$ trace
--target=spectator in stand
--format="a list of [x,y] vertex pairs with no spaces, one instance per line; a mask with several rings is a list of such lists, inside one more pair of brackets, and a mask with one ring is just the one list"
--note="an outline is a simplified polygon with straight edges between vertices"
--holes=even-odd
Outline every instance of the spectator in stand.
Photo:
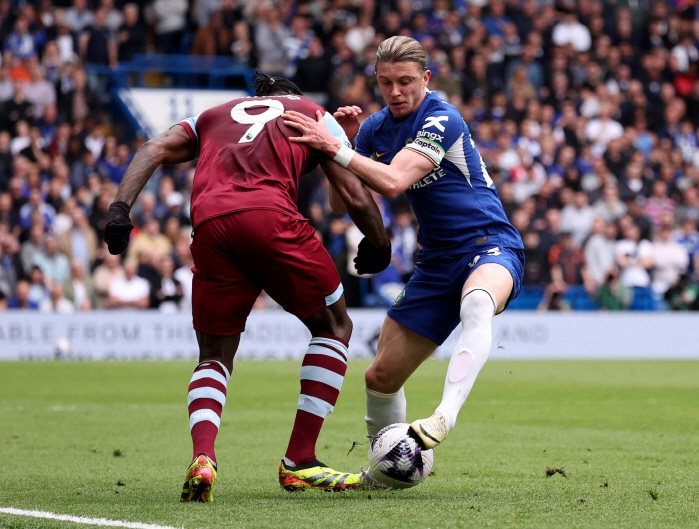
[[50,289],[50,297],[42,301],[39,306],[39,312],[51,312],[61,314],[70,314],[74,312],[74,307],[70,300],[68,300],[64,295],[63,285],[55,282]]
[[93,23],[94,19],[94,15],[92,11],[88,9],[87,0],[73,0],[73,4],[72,7],[67,9],[63,17],[65,23],[75,35],[79,35],[82,31]]
[[101,250],[105,254],[102,264],[96,267],[93,273],[93,280],[97,296],[97,307],[105,307],[111,285],[116,281],[124,278],[124,270],[121,264],[121,260],[120,256],[114,256],[105,251],[104,245]]
[[669,289],[664,296],[668,302],[670,310],[682,311],[691,310],[699,310],[699,283],[692,281],[686,274],[681,276],[677,284]]
[[31,227],[33,214],[37,211],[41,216],[44,226],[49,228],[52,227],[56,214],[55,209],[43,200],[40,188],[32,188],[29,192],[29,200],[20,208],[19,213],[20,225],[22,229],[28,229]]
[[50,105],[55,105],[56,101],[56,90],[52,83],[44,78],[38,59],[33,59],[29,65],[29,71],[31,80],[24,85],[24,96],[29,103],[33,105],[33,115],[39,118],[44,115],[44,109]]
[[187,18],[188,5],[186,0],[155,0],[150,6],[150,19],[155,26],[155,30],[162,53],[171,54],[180,53],[181,49],[181,41],[184,34]]
[[85,72],[82,68],[76,67],[73,70],[70,84],[66,83],[70,88],[60,94],[58,106],[59,108],[59,120],[74,123],[82,123],[89,116],[93,116],[97,115],[101,105],[98,97],[87,84]]
[[123,266],[124,278],[114,280],[109,286],[108,297],[104,306],[109,309],[126,308],[144,309],[149,307],[150,303],[150,285],[146,280],[136,274],[137,270],[137,264],[128,260]]
[[248,24],[243,21],[238,21],[233,25],[232,36],[231,51],[235,65],[247,66],[251,65],[254,48],[253,44],[250,38],[250,30]]
[[138,4],[133,3],[129,3],[124,6],[123,13],[123,24],[119,27],[117,35],[117,45],[118,49],[117,56],[119,62],[128,62],[132,60],[134,54],[145,53],[147,36],[146,29],[144,25],[140,21]]
[[590,120],[585,127],[585,135],[587,140],[591,142],[593,155],[598,157],[603,155],[609,142],[622,136],[624,131],[620,123],[612,119],[614,110],[612,104],[608,102],[603,102],[600,107],[599,116],[595,119]]
[[549,255],[549,263],[552,268],[556,267],[560,268],[562,278],[567,285],[577,285],[582,284],[584,259],[582,248],[574,242],[573,234],[564,231],[561,235],[561,240],[551,248]]
[[640,288],[644,289],[650,286],[650,275],[649,271],[653,266],[653,247],[649,240],[641,239],[641,232],[637,225],[631,221],[622,223],[622,232],[623,238],[617,242],[615,250],[617,265],[621,271],[620,275],[620,279],[623,284],[629,287]]
[[34,301],[30,299],[30,283],[24,279],[18,280],[18,282],[13,296],[9,298],[8,309],[27,310],[38,310],[38,304]]
[[259,19],[255,28],[255,45],[258,52],[259,68],[267,74],[271,76],[282,76],[288,60],[284,43],[290,36],[290,31],[281,21],[281,16],[280,9],[273,5],[266,7],[262,7],[262,4],[258,4],[260,11]]
[[116,66],[117,60],[117,46],[113,31],[107,25],[107,20],[109,13],[106,8],[100,8],[95,12],[93,22],[85,28],[79,39],[79,50],[80,56],[85,64],[90,64],[110,66]]
[[17,209],[13,207],[12,196],[6,192],[4,193],[0,193],[0,223],[3,223],[7,225],[10,232],[17,235],[19,231],[19,213]]
[[664,181],[658,180],[653,183],[651,196],[646,201],[644,207],[644,214],[652,223],[655,228],[659,227],[664,213],[674,214],[676,205],[674,201],[668,197],[668,186]]
[[41,269],[47,280],[51,283],[58,283],[62,284],[70,275],[70,269],[69,262],[66,256],[59,251],[55,235],[48,235],[45,239],[44,248],[34,256],[33,264]]
[[590,50],[591,46],[591,37],[589,29],[578,21],[578,17],[576,13],[572,8],[565,5],[559,5],[558,9],[561,16],[561,20],[554,28],[551,38],[554,45],[564,47],[570,45],[577,52],[586,52]]
[[606,222],[600,217],[594,218],[592,234],[587,241],[584,248],[584,255],[587,273],[590,279],[593,283],[595,289],[599,288],[605,281],[609,281],[608,276],[616,267],[616,257],[615,250],[616,246],[617,228],[615,223],[611,222]]
[[79,207],[73,207],[69,213],[72,223],[71,228],[58,236],[57,240],[59,251],[65,255],[70,262],[77,261],[81,262],[85,270],[89,270],[96,257],[98,246],[98,241],[97,236],[94,230],[90,225],[86,215],[83,209]]
[[158,309],[160,312],[169,313],[179,312],[180,304],[183,297],[183,288],[179,281],[174,276],[174,262],[170,256],[162,256],[156,264],[158,276],[151,286],[150,301],[150,307]]
[[416,242],[417,233],[413,224],[414,219],[412,211],[406,207],[395,209],[394,220],[390,228],[392,236],[391,238],[392,248],[392,263],[398,274],[402,283],[407,283],[414,271],[417,252],[418,248]]
[[185,313],[191,310],[192,296],[192,290],[193,274],[192,269],[194,265],[190,249],[189,235],[180,238],[175,245],[175,252],[179,266],[172,275],[179,282],[182,287],[183,296],[180,305],[180,310]]
[[619,198],[619,191],[617,186],[610,182],[604,185],[601,198],[594,203],[593,208],[593,214],[608,223],[617,222],[628,210],[627,206]]
[[544,286],[547,282],[549,278],[549,272],[548,253],[544,251],[541,247],[539,234],[535,231],[531,230],[527,230],[522,235],[524,246],[525,260],[523,284],[527,286]]
[[29,273],[30,286],[28,298],[30,302],[34,304],[38,308],[39,306],[44,300],[49,298],[49,292],[42,269],[38,265],[33,265]]
[[611,310],[624,310],[630,307],[633,300],[633,289],[620,281],[618,268],[612,268],[608,273],[603,283],[597,291],[594,297],[596,301],[602,309]]
[[321,40],[315,36],[308,44],[308,52],[307,56],[302,58],[298,61],[295,82],[302,92],[326,92],[328,87],[328,82],[331,72],[331,63],[325,53]]
[[556,265],[551,268],[551,281],[545,288],[543,297],[538,307],[538,310],[546,311],[553,310],[569,310],[570,306],[565,299],[565,295],[570,286],[565,282],[563,271],[559,265]]
[[123,12],[114,7],[114,0],[99,0],[99,8],[107,13],[105,24],[110,31],[114,34],[116,33],[123,22],[124,18]]
[[688,267],[688,275],[690,279],[697,279],[696,273],[699,268],[699,231],[697,231],[697,225],[692,219],[686,218],[682,222],[679,229],[674,234],[674,240],[683,246],[687,253],[689,262]]
[[3,104],[0,114],[0,130],[4,130],[14,134],[17,123],[21,120],[29,123],[33,118],[33,108],[30,102],[27,101],[24,94],[25,81],[22,79],[15,79],[13,86],[13,96]]
[[191,51],[192,55],[206,55],[210,56],[217,55],[230,55],[231,51],[230,47],[231,43],[231,38],[230,29],[225,26],[221,12],[215,11],[210,14],[208,18],[208,24],[203,26],[199,26],[195,35]]
[[96,289],[92,278],[86,274],[84,265],[82,261],[76,259],[71,262],[71,276],[64,282],[63,286],[66,298],[72,303],[75,311],[88,311],[96,308],[100,308]]
[[681,275],[685,274],[689,265],[689,256],[685,248],[673,239],[672,234],[672,225],[668,224],[662,224],[659,229],[657,236],[653,242],[653,260],[654,266],[652,274],[652,288],[657,297],[664,297],[667,290],[677,284]]
[[155,219],[151,219],[146,222],[141,231],[134,239],[129,246],[127,254],[127,260],[132,261],[138,261],[137,257],[142,251],[149,255],[155,252],[164,255],[169,255],[172,250],[172,244],[168,238],[161,233],[160,223]]
[[696,225],[699,221],[699,191],[696,186],[687,187],[683,192],[682,197],[682,203],[675,208],[675,222],[682,225],[686,218],[690,220]]
[[575,193],[573,203],[564,207],[561,212],[561,229],[565,232],[569,232],[573,238],[573,243],[577,246],[583,245],[592,230],[593,221],[595,216],[595,212],[588,202],[588,195],[583,191],[579,191]]
[[7,38],[4,44],[3,49],[7,57],[13,57],[22,61],[27,61],[31,59],[36,58],[38,53],[41,42],[29,30],[29,22],[25,17],[21,16],[15,21],[14,30]]

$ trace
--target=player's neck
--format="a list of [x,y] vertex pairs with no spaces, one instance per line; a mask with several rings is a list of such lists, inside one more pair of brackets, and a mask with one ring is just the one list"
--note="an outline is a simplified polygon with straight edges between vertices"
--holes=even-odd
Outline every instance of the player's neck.
[[418,102],[415,106],[406,117],[417,111],[420,107],[426,98],[427,90],[428,89],[424,88],[422,90],[421,96]]

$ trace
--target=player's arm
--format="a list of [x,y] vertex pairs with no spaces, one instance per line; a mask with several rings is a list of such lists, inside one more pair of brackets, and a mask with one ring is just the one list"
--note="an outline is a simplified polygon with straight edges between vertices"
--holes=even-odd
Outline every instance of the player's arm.
[[331,193],[335,193],[335,200],[339,199],[342,203],[350,217],[360,230],[371,242],[376,248],[383,249],[390,248],[390,241],[384,228],[381,214],[370,192],[354,174],[331,160],[325,160],[323,167],[324,171],[331,185]]
[[[435,167],[435,163],[426,156],[408,148],[403,148],[393,159],[390,165],[380,163],[355,153],[347,167],[372,189],[389,198],[394,198],[402,193],[418,180],[428,174]],[[325,153],[332,159],[337,155],[343,144],[330,134],[319,111],[316,120],[294,111],[287,111],[283,116],[286,124],[300,131],[303,135],[299,137],[290,138],[290,141],[305,143],[311,147]]]
[[138,150],[126,171],[117,191],[115,202],[110,205],[105,231],[104,239],[108,246],[109,251],[114,255],[121,254],[126,248],[128,244],[130,233],[133,228],[129,218],[130,209],[141,191],[157,167],[161,165],[172,165],[188,161],[194,158],[193,140],[183,126],[177,125],[143,144]]
[[329,204],[332,211],[336,214],[344,214],[348,213],[347,208],[340,195],[334,188],[330,183],[329,190]]
[[345,207],[351,218],[364,236],[358,247],[358,253],[354,260],[354,266],[359,274],[372,274],[380,272],[390,265],[392,253],[391,244],[384,228],[381,214],[370,192],[352,172],[342,167],[332,160],[325,160],[324,165],[324,170],[331,184],[331,193],[335,193]]
[[191,147],[191,138],[183,126],[177,125],[143,144],[138,150],[126,171],[118,189],[115,200],[124,202],[132,207],[140,192],[159,165],[173,165],[189,161],[194,158]]

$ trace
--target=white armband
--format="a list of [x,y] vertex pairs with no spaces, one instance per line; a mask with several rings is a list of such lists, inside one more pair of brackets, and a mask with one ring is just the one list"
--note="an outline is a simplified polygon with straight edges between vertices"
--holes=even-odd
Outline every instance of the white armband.
[[339,150],[333,159],[337,163],[346,169],[355,154],[355,151],[343,144],[342,144]]

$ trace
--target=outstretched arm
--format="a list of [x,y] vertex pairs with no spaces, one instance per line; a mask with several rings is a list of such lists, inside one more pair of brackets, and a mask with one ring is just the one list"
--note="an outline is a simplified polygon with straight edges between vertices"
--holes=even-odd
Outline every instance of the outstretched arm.
[[158,166],[162,164],[171,165],[193,160],[193,151],[190,138],[183,126],[176,126],[150,140],[139,148],[128,168],[118,188],[115,200],[110,206],[104,233],[104,239],[111,254],[116,255],[121,254],[127,248],[133,226],[130,221],[129,216],[130,210],[140,192]]
[[158,166],[179,164],[194,159],[190,148],[191,142],[190,138],[183,126],[175,126],[143,144],[136,153],[126,172],[118,189],[115,200],[125,202],[129,207],[133,205],[140,192]]
[[390,242],[383,225],[381,214],[371,194],[354,174],[331,160],[325,160],[323,168],[333,189],[331,193],[335,192],[343,202],[350,217],[360,230],[376,248],[382,249],[390,248]]
[[[372,189],[389,198],[394,198],[402,193],[421,178],[428,174],[435,166],[433,162],[425,156],[409,149],[403,149],[395,155],[390,165],[374,161],[356,153],[347,167]],[[311,147],[325,153],[332,159],[339,151],[342,143],[331,135],[323,121],[321,113],[317,111],[317,121],[295,111],[288,111],[281,116],[285,119],[285,124],[300,131],[303,136],[288,138],[293,142],[305,143]]]

